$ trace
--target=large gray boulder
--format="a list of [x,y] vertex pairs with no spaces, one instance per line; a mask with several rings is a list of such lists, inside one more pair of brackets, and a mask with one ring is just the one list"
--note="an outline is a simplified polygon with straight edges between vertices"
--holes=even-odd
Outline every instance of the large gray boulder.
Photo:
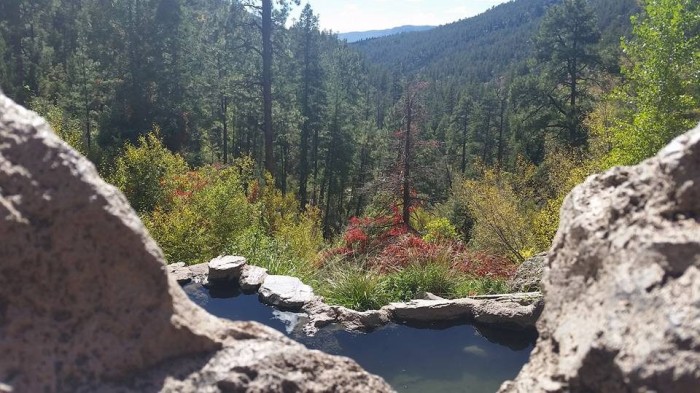
[[244,292],[254,292],[258,290],[265,280],[268,275],[267,269],[256,266],[250,265],[246,265],[243,269],[240,276],[239,281],[239,285]]
[[208,276],[209,283],[229,282],[238,280],[244,267],[247,263],[246,258],[241,256],[232,256],[228,255],[226,256],[219,256],[211,260],[208,264],[209,271]]
[[384,381],[363,371],[351,360],[308,350],[271,329],[255,323],[225,321],[211,316],[191,302],[166,270],[163,255],[121,193],[100,179],[93,165],[57,138],[41,118],[0,95],[0,275],[3,279],[0,285],[0,391],[31,392],[82,391],[159,391],[391,391]]
[[589,178],[569,194],[561,210],[561,223],[550,252],[544,278],[545,309],[538,323],[540,337],[528,363],[514,381],[502,385],[501,392],[697,392],[700,387],[700,127],[676,139],[656,156],[636,166],[616,168]]
[[280,308],[292,310],[299,310],[306,304],[314,300],[315,296],[311,287],[305,284],[299,279],[294,277],[278,275],[266,275],[264,280],[258,291],[261,300],[266,303]]

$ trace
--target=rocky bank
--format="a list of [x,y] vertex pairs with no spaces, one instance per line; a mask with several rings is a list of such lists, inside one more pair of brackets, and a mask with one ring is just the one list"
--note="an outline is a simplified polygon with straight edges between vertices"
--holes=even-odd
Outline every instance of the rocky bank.
[[380,378],[366,373],[352,360],[309,350],[271,329],[256,323],[223,321],[208,314],[190,301],[166,270],[163,255],[121,193],[100,179],[93,165],[56,137],[43,119],[0,94],[0,301],[0,391],[28,392],[89,391],[171,391],[232,392],[295,391],[314,392],[347,391],[388,392],[393,390]]
[[602,174],[591,176],[568,195],[561,210],[561,223],[547,259],[543,282],[545,308],[537,325],[540,335],[530,360],[515,380],[504,384],[500,392],[700,392],[700,127],[676,139],[654,157],[636,166],[614,168]]
[[[273,275],[268,275],[265,269],[247,264],[245,257],[235,256],[220,256],[205,264],[186,266],[181,263],[168,265],[168,272],[182,284],[194,281],[210,286],[238,286],[245,292],[251,293],[257,290],[261,301],[283,310],[300,311],[308,314],[308,321],[303,328],[304,332],[309,335],[314,335],[319,329],[332,324],[338,324],[351,331],[369,331],[392,322],[411,324],[424,324],[436,322],[474,322],[514,330],[533,329],[543,307],[543,303],[540,292],[518,293],[458,299],[444,299],[428,293],[424,298],[402,303],[392,303],[377,310],[357,311],[340,306],[326,304],[321,297],[315,295],[312,288],[294,277]],[[239,263],[228,265],[229,272],[221,267],[221,261],[235,261]],[[227,276],[226,281],[213,278]],[[208,276],[201,274],[208,270]]]

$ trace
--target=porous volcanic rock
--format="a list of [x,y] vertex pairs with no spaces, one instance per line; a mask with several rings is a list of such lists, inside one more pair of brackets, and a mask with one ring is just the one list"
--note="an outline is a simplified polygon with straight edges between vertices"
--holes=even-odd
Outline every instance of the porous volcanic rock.
[[602,174],[591,176],[568,195],[561,210],[561,222],[549,255],[543,282],[546,307],[538,323],[539,338],[530,360],[514,381],[505,383],[500,392],[697,392],[700,385],[700,127],[677,138],[654,157],[636,166],[614,168]]
[[239,279],[239,285],[243,291],[248,292],[253,292],[258,290],[265,280],[268,274],[267,269],[256,266],[250,265],[244,266]]
[[458,299],[426,300],[422,299],[414,300],[404,303],[393,303],[382,308],[388,312],[391,319],[401,322],[412,323],[424,323],[463,320],[498,325],[505,328],[524,329],[533,327],[542,310],[542,302],[536,300],[525,305],[512,301],[506,301],[464,298]]
[[357,311],[343,307],[337,306],[333,306],[336,312],[338,321],[341,323],[344,328],[348,330],[369,331],[385,325],[390,322],[390,315],[388,310],[384,308],[376,310]]
[[276,275],[267,275],[259,289],[259,294],[262,301],[280,308],[294,310],[298,310],[316,298],[311,287],[305,284],[299,279],[295,277]]
[[167,265],[167,269],[168,273],[174,277],[179,284],[184,284],[189,283],[192,279],[192,274],[190,270],[184,262],[180,262]]
[[168,273],[174,277],[179,284],[183,285],[193,281],[197,283],[208,283],[208,264],[204,263],[193,265],[187,265],[183,262],[168,264],[167,269]]
[[163,255],[121,193],[100,179],[93,165],[60,140],[40,117],[0,95],[0,277],[4,278],[0,287],[0,390],[20,392],[95,391],[367,391],[391,391],[384,381],[363,371],[351,360],[308,350],[271,329],[255,323],[231,322],[213,317],[192,303],[166,270]]
[[246,266],[247,261],[245,257],[239,256],[220,256],[211,260],[208,264],[209,271],[208,278],[210,283],[237,281],[240,276],[244,266]]
[[514,276],[508,283],[509,292],[520,292],[541,291],[541,282],[547,257],[547,253],[540,253],[522,262],[519,266]]

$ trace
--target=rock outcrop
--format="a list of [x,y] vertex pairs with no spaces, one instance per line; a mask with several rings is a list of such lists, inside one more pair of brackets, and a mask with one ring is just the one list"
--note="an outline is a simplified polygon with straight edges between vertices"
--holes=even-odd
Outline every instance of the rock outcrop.
[[546,264],[547,255],[545,252],[534,256],[526,260],[521,263],[512,279],[508,283],[508,288],[510,292],[522,292],[541,291],[541,282],[545,264]]
[[514,381],[505,383],[500,392],[697,392],[700,385],[700,127],[676,139],[656,156],[636,166],[615,168],[589,178],[568,195],[561,210],[561,223],[550,252],[543,282],[546,307],[538,323],[540,337],[528,363]]
[[196,283],[200,283],[204,284],[208,283],[209,271],[207,264],[186,265],[184,262],[180,262],[167,265],[167,270],[176,280],[179,284],[186,284],[193,281]]
[[267,275],[259,289],[259,294],[262,301],[269,304],[285,309],[294,310],[299,310],[306,304],[314,300],[315,296],[311,287],[302,283],[299,279],[295,277],[276,275]]
[[232,282],[237,281],[241,274],[244,266],[246,266],[247,262],[246,258],[241,256],[220,256],[211,260],[208,264],[208,278],[210,282]]
[[225,321],[212,316],[193,304],[166,271],[163,255],[121,193],[100,179],[93,165],[57,138],[42,119],[0,95],[0,275],[3,279],[0,291],[0,391],[30,392],[83,391],[362,391],[372,392],[392,391],[384,381],[365,372],[351,360],[308,350],[271,329],[255,323]]
[[[414,324],[423,324],[437,322],[474,322],[518,330],[533,329],[543,307],[541,292],[518,293],[478,296],[460,299],[444,299],[429,293],[420,294],[423,299],[418,299],[404,303],[393,303],[377,310],[357,311],[340,306],[325,304],[322,297],[315,295],[312,288],[295,277],[276,275],[268,275],[266,269],[247,264],[245,258],[240,256],[219,256],[207,264],[185,266],[179,262],[167,266],[167,270],[174,279],[183,284],[193,281],[216,287],[238,286],[244,293],[251,293],[257,290],[261,301],[282,310],[301,311],[307,314],[308,320],[302,329],[307,335],[315,335],[320,328],[333,324],[338,324],[348,331],[370,331],[392,322]],[[212,269],[212,266],[232,266],[231,261],[236,261],[234,271],[227,269]],[[208,265],[208,279],[200,275]]]
[[405,303],[393,303],[383,308],[387,310],[392,319],[403,322],[412,323],[422,323],[467,320],[482,323],[496,325],[506,328],[522,329],[534,326],[543,306],[540,301],[534,301],[524,305],[510,300],[506,301],[464,298],[451,300],[444,299],[438,300],[415,300]]
[[264,282],[268,275],[267,270],[263,268],[251,265],[246,265],[243,269],[241,275],[239,279],[239,284],[241,288],[244,292],[252,292],[257,291]]

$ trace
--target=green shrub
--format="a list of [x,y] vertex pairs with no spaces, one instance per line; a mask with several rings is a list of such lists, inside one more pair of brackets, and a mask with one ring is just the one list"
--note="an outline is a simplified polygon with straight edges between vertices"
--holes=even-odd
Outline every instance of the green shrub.
[[158,129],[146,135],[139,137],[137,146],[127,144],[122,155],[117,158],[113,174],[107,180],[119,188],[120,188],[136,211],[140,213],[147,213],[153,211],[158,206],[164,206],[167,199],[173,191],[173,185],[170,181],[176,177],[185,174],[187,170],[187,165],[182,157],[169,151],[160,141]]
[[[181,261],[191,264],[203,262],[222,254],[236,254],[246,256],[251,262],[266,268],[273,274],[285,274],[305,278],[313,278],[311,263],[322,244],[318,210],[312,208],[303,213],[298,213],[298,204],[292,195],[285,196],[273,187],[263,185],[275,183],[269,176],[264,183],[254,178],[252,173],[253,163],[249,158],[242,158],[229,167],[204,166],[190,172],[170,171],[160,181],[162,187],[158,194],[137,190],[136,195],[157,196],[148,200],[156,204],[152,211],[142,214],[143,221],[163,250],[169,262]],[[147,142],[140,147],[127,149],[128,156],[145,157],[157,156],[162,147],[153,141]],[[150,164],[148,160],[121,159],[122,162],[134,162]],[[124,175],[128,165],[122,165],[118,174]],[[130,180],[128,176],[121,177]]]
[[315,279],[315,273],[310,259],[305,259],[297,257],[298,251],[294,246],[282,239],[276,238],[264,232],[261,226],[251,227],[232,240],[224,253],[239,255],[244,255],[253,264],[268,269],[268,273],[279,275],[287,275],[296,277],[308,284],[312,284]]
[[482,178],[478,180],[467,180],[460,186],[465,188],[466,204],[475,222],[470,243],[475,249],[486,250],[501,255],[507,256],[516,261],[524,261],[523,250],[527,250],[532,243],[531,211],[523,208],[523,204],[504,174],[499,174],[492,170],[486,170]]
[[458,240],[458,236],[457,231],[448,218],[441,217],[437,217],[428,221],[425,227],[425,234],[423,238],[426,242],[433,243],[448,241],[454,241]]
[[214,257],[225,253],[232,248],[238,238],[248,231],[259,230],[260,223],[258,218],[260,214],[257,206],[248,202],[241,179],[239,169],[235,167],[220,168],[205,166],[197,170],[168,178],[163,182],[171,185],[170,193],[161,197],[160,203],[151,214],[144,215],[144,221],[152,235],[161,246],[169,261],[183,261],[190,264],[204,262]]

